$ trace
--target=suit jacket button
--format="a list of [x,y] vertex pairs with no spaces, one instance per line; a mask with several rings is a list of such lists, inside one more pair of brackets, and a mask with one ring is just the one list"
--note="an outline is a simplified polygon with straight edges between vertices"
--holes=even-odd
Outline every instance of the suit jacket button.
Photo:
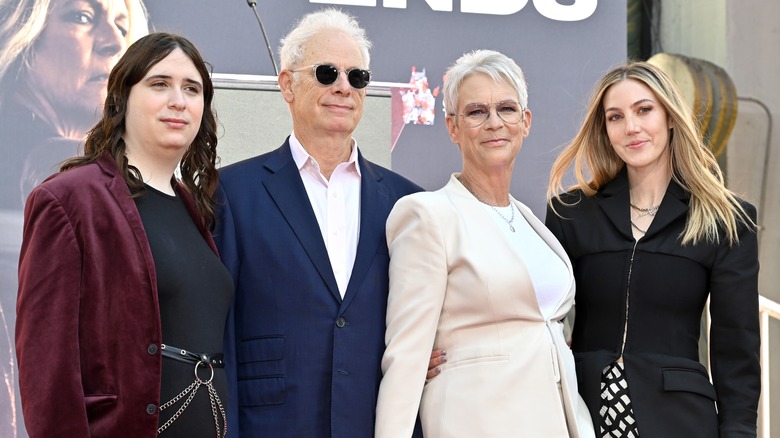
[[157,353],[158,349],[157,345],[155,344],[150,344],[147,349],[148,354],[150,355],[154,355]]
[[146,410],[147,414],[152,415],[156,413],[157,411],[157,406],[154,404],[148,404],[146,408]]
[[346,324],[346,320],[343,318],[338,318],[336,321],[336,326],[339,328],[343,328]]

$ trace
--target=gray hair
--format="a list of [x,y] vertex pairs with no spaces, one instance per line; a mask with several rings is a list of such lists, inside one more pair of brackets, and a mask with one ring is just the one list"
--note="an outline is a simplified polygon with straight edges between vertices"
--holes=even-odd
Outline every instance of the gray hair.
[[301,67],[304,49],[309,40],[322,30],[338,30],[349,34],[359,47],[364,64],[362,68],[369,69],[371,43],[367,38],[365,31],[354,17],[336,8],[327,8],[305,15],[287,35],[282,38],[279,52],[282,69],[293,69]]
[[504,82],[513,87],[517,92],[519,105],[527,109],[528,99],[527,87],[522,69],[509,57],[499,52],[490,50],[475,50],[461,56],[450,66],[445,75],[443,89],[445,108],[450,113],[457,108],[459,94],[458,89],[466,79],[476,74],[484,74],[498,82]]

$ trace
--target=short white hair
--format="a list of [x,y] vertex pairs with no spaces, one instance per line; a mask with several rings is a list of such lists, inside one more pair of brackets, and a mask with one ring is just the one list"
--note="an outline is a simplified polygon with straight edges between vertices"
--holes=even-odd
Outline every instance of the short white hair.
[[364,64],[362,68],[368,69],[370,62],[370,49],[372,45],[367,38],[365,30],[361,28],[355,17],[335,8],[327,8],[305,15],[287,35],[282,38],[279,52],[282,68],[291,70],[301,67],[304,49],[309,40],[322,30],[333,30],[342,31],[351,36],[358,46]]
[[518,102],[522,108],[527,108],[528,100],[528,92],[523,72],[513,59],[499,52],[490,50],[475,50],[461,56],[450,66],[445,75],[443,89],[445,108],[450,113],[456,111],[459,95],[459,88],[466,79],[476,74],[484,74],[496,81],[505,83],[516,89],[518,96]]

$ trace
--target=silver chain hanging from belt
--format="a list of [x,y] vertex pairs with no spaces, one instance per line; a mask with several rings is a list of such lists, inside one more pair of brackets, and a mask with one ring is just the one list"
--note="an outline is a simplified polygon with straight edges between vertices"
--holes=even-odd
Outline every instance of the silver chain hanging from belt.
[[[186,397],[184,401],[177,411],[163,425],[158,428],[158,436],[179,418],[189,405],[202,385],[206,386],[213,416],[215,422],[216,438],[225,438],[227,431],[227,420],[225,410],[216,390],[213,384],[214,370],[212,363],[215,360],[205,356],[201,357],[195,353],[162,344],[163,355],[169,357],[187,362],[195,362],[194,375],[195,373],[195,381],[173,398],[160,406],[160,412],[171,407]],[[208,380],[202,380],[198,374],[198,367],[202,366],[207,367],[212,372]],[[179,354],[174,357],[170,352],[171,349],[178,350]],[[222,424],[222,428],[220,431],[220,418]],[[218,361],[221,366],[221,355]]]

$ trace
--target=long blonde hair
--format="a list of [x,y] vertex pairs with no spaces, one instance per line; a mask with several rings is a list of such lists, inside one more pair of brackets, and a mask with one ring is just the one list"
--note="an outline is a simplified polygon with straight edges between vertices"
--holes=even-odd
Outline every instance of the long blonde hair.
[[584,122],[572,141],[557,158],[552,167],[547,194],[551,208],[553,198],[563,203],[560,194],[564,191],[563,178],[572,165],[577,184],[565,190],[581,190],[585,196],[593,196],[622,170],[625,164],[612,148],[606,130],[606,120],[603,104],[604,95],[611,86],[627,79],[639,81],[651,89],[665,109],[670,121],[670,172],[674,181],[690,194],[690,210],[681,237],[683,245],[702,241],[719,242],[721,229],[730,244],[739,243],[739,222],[755,230],[756,226],[734,193],[725,187],[723,175],[714,156],[703,140],[689,107],[685,102],[673,81],[658,68],[645,62],[630,62],[608,72],[597,84],[590,101]]

